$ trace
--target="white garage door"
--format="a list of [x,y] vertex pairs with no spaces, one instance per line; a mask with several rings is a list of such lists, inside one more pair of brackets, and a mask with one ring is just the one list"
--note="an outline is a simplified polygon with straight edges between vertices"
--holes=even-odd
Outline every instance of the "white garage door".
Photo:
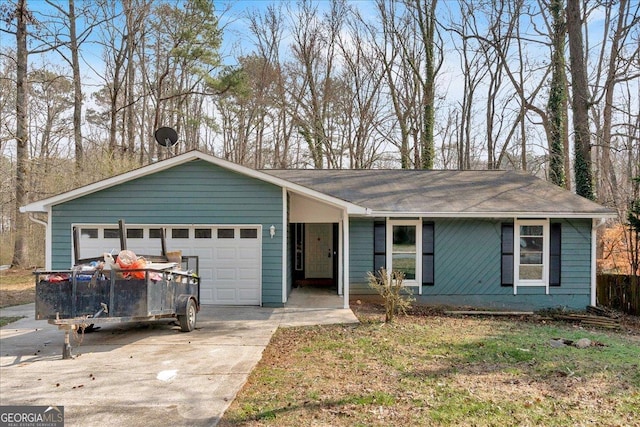
[[[199,274],[201,278],[201,294],[200,299],[202,304],[237,305],[261,305],[261,228],[257,226],[233,225],[214,225],[180,226],[165,226],[167,251],[181,250],[184,256],[199,256]],[[80,258],[87,258],[99,256],[105,252],[117,253],[120,247],[118,228],[111,225],[78,225],[80,232]],[[127,248],[140,255],[159,255],[161,251],[161,230],[159,225],[127,225]]]

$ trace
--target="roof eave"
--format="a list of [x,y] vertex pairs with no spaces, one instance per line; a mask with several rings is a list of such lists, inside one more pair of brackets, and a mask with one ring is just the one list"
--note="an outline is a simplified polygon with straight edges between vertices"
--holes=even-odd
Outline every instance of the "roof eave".
[[452,212],[414,212],[392,211],[382,211],[370,210],[365,216],[378,217],[387,217],[406,218],[411,217],[448,218],[555,218],[578,219],[607,218],[617,218],[616,212],[530,212],[525,211],[517,212]]

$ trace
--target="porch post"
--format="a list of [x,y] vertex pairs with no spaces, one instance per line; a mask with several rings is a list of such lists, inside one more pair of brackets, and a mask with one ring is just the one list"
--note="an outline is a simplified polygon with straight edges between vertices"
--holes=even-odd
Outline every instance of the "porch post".
[[52,208],[48,206],[47,211],[47,216],[45,232],[45,268],[50,271],[54,270],[53,269],[52,258],[52,246],[53,242],[52,237]]
[[350,308],[349,303],[349,295],[350,291],[349,286],[349,276],[350,272],[349,261],[349,253],[350,249],[349,240],[349,217],[348,213],[346,209],[344,209],[342,218],[343,226],[343,258],[342,262],[343,268],[343,294],[344,308],[346,309]]
[[596,287],[597,280],[596,276],[597,256],[596,252],[597,248],[596,242],[597,236],[597,228],[596,219],[592,217],[591,242],[591,288],[590,303],[592,306],[596,306],[596,293],[597,285]]
[[282,238],[282,268],[281,272],[282,276],[282,303],[286,304],[288,297],[288,258],[287,247],[288,238],[287,197],[287,190],[284,186],[282,189],[282,232],[281,230]]
[[[517,295],[517,288],[519,273],[519,252],[520,248],[519,237],[519,226],[517,222],[519,218],[514,217],[513,221],[514,225],[513,249],[514,253],[513,270],[514,271],[513,276],[513,292],[514,296]],[[516,247],[517,249],[517,257],[516,254]]]
[[[336,256],[338,257],[338,264],[337,279],[338,295],[344,295],[344,266],[342,261],[344,252],[344,240],[343,225],[341,220],[338,224],[338,251]],[[341,217],[342,220],[342,214]]]

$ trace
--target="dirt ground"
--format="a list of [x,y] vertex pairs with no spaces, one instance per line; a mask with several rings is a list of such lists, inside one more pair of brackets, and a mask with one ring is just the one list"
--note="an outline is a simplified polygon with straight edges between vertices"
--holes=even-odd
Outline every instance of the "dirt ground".
[[35,302],[35,278],[31,269],[10,269],[0,272],[0,308],[17,305],[31,303]]
[[[357,316],[362,315],[384,318],[384,307],[383,300],[379,296],[371,295],[351,298],[351,308]],[[617,312],[612,310],[611,314],[620,321],[620,328],[619,332],[627,333],[640,341],[640,316],[627,315],[621,312]],[[456,307],[438,306],[416,305],[414,304],[407,314],[414,316],[442,316],[446,310],[475,310],[471,307]],[[548,314],[537,313],[531,316],[522,316],[519,320],[537,323],[547,323],[552,322],[563,323],[573,323],[568,321],[550,319]],[[577,322],[575,326],[580,326]]]

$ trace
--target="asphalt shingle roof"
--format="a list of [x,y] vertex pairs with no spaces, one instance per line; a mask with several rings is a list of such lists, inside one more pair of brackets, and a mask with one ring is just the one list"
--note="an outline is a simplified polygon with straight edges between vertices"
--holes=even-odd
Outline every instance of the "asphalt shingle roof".
[[468,215],[487,214],[532,214],[550,216],[611,216],[614,212],[610,209],[526,173],[510,171],[463,171],[409,170],[298,170],[261,170],[268,174],[377,212],[452,214]]

